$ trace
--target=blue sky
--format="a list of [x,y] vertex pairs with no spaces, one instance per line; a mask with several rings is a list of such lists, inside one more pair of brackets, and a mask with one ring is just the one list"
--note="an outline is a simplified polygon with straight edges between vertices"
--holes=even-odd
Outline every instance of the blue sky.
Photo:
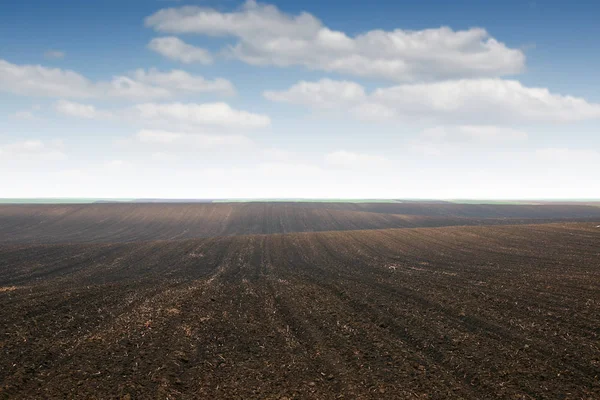
[[0,166],[5,182],[0,189],[0,197],[189,197],[510,198],[600,198],[600,140],[597,133],[600,105],[598,62],[600,29],[596,20],[600,6],[589,1],[573,5],[563,1],[438,1],[406,2],[298,1],[246,2],[232,1],[109,0],[100,2],[62,1],[19,1],[0,4]]

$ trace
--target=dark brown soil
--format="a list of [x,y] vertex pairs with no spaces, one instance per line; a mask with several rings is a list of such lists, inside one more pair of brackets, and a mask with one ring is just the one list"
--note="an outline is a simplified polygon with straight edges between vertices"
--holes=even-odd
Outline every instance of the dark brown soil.
[[[125,243],[40,243],[49,233],[30,225],[17,242],[7,235],[7,228],[18,232],[23,227],[15,216],[10,229],[0,224],[0,348],[0,398],[173,399],[186,398],[219,399],[600,399],[600,222],[362,230],[216,237],[180,240],[144,241],[139,239]],[[143,218],[145,229],[155,226],[164,230],[165,212]],[[80,232],[91,232],[88,241],[93,237],[93,223]],[[335,217],[350,216],[356,211],[347,210]],[[56,233],[60,238],[70,237],[66,231]]]
[[0,243],[64,243],[125,242],[145,240],[174,240],[235,235],[401,228],[536,223],[564,220],[600,220],[600,207],[581,205],[484,205],[432,203],[257,203],[176,204],[138,204],[30,205],[0,205]]

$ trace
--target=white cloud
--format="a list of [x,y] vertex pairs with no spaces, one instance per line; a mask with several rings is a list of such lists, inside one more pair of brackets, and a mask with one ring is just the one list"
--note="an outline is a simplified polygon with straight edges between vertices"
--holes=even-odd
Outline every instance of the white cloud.
[[32,111],[28,111],[24,110],[25,111],[19,111],[13,114],[12,117],[15,118],[25,120],[30,120],[35,119],[35,116]]
[[269,126],[271,122],[269,116],[234,109],[226,103],[220,102],[215,103],[205,103],[201,104],[191,103],[149,103],[139,104],[133,107],[133,114],[139,119],[150,122],[168,124],[173,123],[182,125],[199,126],[207,126],[221,128],[244,129],[250,129],[263,128]]
[[521,146],[528,138],[528,134],[524,131],[517,129],[497,126],[485,125],[465,125],[461,126],[440,126],[424,129],[419,136],[408,143],[408,147],[412,152],[428,156],[437,156],[446,155],[450,153],[460,153],[465,151],[470,152],[474,150],[480,151],[491,146],[509,147],[514,145]]
[[158,53],[167,58],[187,64],[194,63],[198,63],[207,65],[213,63],[213,58],[209,51],[188,44],[176,37],[162,37],[151,40],[148,45],[148,48]]
[[46,142],[39,140],[25,140],[23,141],[0,145],[0,161],[25,161],[29,162],[48,161],[58,161],[66,159],[66,156],[63,150],[63,145],[61,141],[56,141]]
[[142,100],[166,98],[172,97],[178,94],[196,92],[210,92],[230,94],[234,91],[233,86],[230,82],[224,79],[207,80],[200,76],[195,76],[180,70],[174,70],[167,72],[161,72],[155,69],[148,70],[138,69],[129,76],[115,76],[109,81],[102,81],[94,82],[74,71],[55,68],[50,68],[39,65],[16,65],[0,59],[0,91],[29,96],[43,96],[67,98],[119,98],[133,100]]
[[355,117],[365,121],[382,122],[393,120],[399,118],[398,112],[393,107],[378,103],[365,101],[356,105],[356,106],[349,110],[352,114]]
[[388,159],[382,156],[366,154],[351,152],[343,150],[336,151],[326,154],[325,159],[326,163],[332,166],[338,167],[353,168],[381,167],[389,164],[390,162]]
[[165,144],[174,142],[181,138],[184,135],[180,133],[166,131],[148,130],[142,130],[137,133],[137,139],[141,141],[141,142]]
[[528,135],[525,131],[510,128],[506,128],[495,126],[467,125],[458,127],[460,133],[471,139],[487,142],[510,141],[523,141],[528,139]]
[[415,140],[408,146],[409,150],[415,153],[420,154],[425,156],[434,157],[440,156],[447,151],[446,147],[448,146],[433,143],[429,143],[425,141],[421,141]]
[[413,115],[425,118],[432,114],[440,118],[450,120],[471,120],[492,121],[500,123],[514,121],[569,122],[600,117],[600,104],[588,103],[585,99],[551,93],[548,89],[524,87],[519,81],[496,79],[477,79],[475,80],[462,80],[423,84],[402,85],[388,88],[378,89],[370,95],[370,101],[393,108],[399,116]]
[[112,117],[110,113],[106,111],[101,111],[97,110],[95,106],[91,105],[72,102],[64,100],[60,100],[55,106],[56,111],[62,114],[75,117],[81,118],[94,119],[101,118],[105,118]]
[[528,134],[521,130],[503,127],[487,125],[465,125],[461,126],[448,126],[444,127],[440,126],[424,130],[421,134],[422,139],[455,142],[471,142],[488,143],[511,142],[520,142],[528,139]]
[[314,82],[301,82],[284,91],[277,92],[273,91],[265,92],[264,96],[273,101],[281,101],[313,107],[326,109],[337,108],[367,120],[421,120],[457,124],[511,124],[517,122],[569,122],[600,118],[600,104],[589,103],[585,99],[551,93],[547,88],[532,88],[524,86],[519,81],[496,79],[469,79],[422,84],[406,84],[378,89],[371,93],[363,96],[360,86],[353,82],[324,80]]
[[[74,117],[92,119],[109,119],[144,127],[152,126],[154,134],[161,136],[160,132],[171,132],[175,129],[185,131],[189,133],[206,132],[207,128],[221,133],[228,130],[249,130],[270,127],[271,121],[267,115],[252,113],[247,111],[235,109],[223,102],[207,103],[141,103],[125,108],[115,109],[110,111],[99,109],[92,105],[63,100],[59,100],[55,106],[56,111],[62,114]],[[172,140],[173,136],[169,133],[168,140]],[[168,141],[165,136],[162,141]]]
[[365,90],[362,86],[354,82],[342,81],[337,81],[328,79],[324,79],[317,82],[310,82],[302,81],[294,85],[285,91],[268,91],[264,92],[264,97],[272,101],[299,104],[315,108],[327,109],[338,108],[346,104],[351,104],[362,101],[366,98]]
[[136,81],[146,84],[169,89],[170,90],[184,93],[187,92],[193,92],[198,93],[207,92],[227,95],[231,95],[235,93],[234,85],[228,80],[221,78],[217,78],[213,80],[208,80],[200,76],[193,75],[181,70],[172,70],[168,72],[161,72],[153,68],[147,71],[139,69],[134,72],[133,76]]
[[174,94],[172,88],[149,85],[127,76],[118,76],[113,78],[110,82],[102,82],[95,84],[94,90],[97,90],[97,94],[93,97],[108,97],[121,98],[135,100],[145,100],[149,98],[165,98],[172,97]]
[[127,76],[117,76],[108,82],[93,82],[74,71],[55,68],[49,68],[38,65],[20,65],[12,64],[4,60],[0,60],[0,90],[17,94],[31,96],[44,96],[70,98],[86,98],[109,97],[141,99],[169,97],[172,93],[166,88],[150,86],[136,81]]
[[248,146],[252,144],[252,141],[243,135],[237,135],[229,134],[225,135],[213,134],[204,134],[175,132],[160,130],[142,130],[137,133],[136,138],[140,143],[151,145],[172,146],[177,147],[181,150],[186,150],[203,149],[221,147],[229,147]]
[[525,55],[521,50],[509,48],[489,35],[484,29],[478,28],[456,31],[446,27],[416,31],[397,29],[392,31],[374,30],[352,36],[328,28],[314,16],[305,12],[294,16],[283,13],[274,6],[248,0],[239,10],[225,13],[209,8],[189,6],[160,10],[146,19],[146,25],[160,32],[176,34],[195,34],[237,38],[237,42],[225,50],[232,56],[252,65],[273,65],[280,66],[301,65],[311,69],[342,73],[359,76],[381,78],[401,82],[420,80],[433,80],[466,77],[501,76],[522,72],[525,62]]
[[49,68],[38,65],[16,65],[0,59],[0,90],[21,95],[46,96],[71,97],[92,97],[94,91],[93,84],[87,79],[81,75],[73,71],[54,68]]
[[66,55],[67,54],[63,51],[55,50],[49,50],[44,53],[44,57],[48,59],[63,59]]

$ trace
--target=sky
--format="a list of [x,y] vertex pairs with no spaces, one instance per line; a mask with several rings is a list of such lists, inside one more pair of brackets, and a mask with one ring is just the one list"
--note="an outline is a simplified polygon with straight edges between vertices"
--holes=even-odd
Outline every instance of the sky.
[[320,198],[551,199],[600,198],[600,69],[600,26],[597,22],[600,6],[597,2],[460,0],[454,1],[331,1],[137,0],[90,2],[70,0],[20,0],[0,3],[0,198]]

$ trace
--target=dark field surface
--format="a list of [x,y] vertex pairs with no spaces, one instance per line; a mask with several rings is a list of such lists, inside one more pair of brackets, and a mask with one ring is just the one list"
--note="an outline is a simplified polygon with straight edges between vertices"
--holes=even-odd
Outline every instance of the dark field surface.
[[[0,206],[0,398],[251,399],[600,399],[600,223],[593,207],[563,205],[559,209],[461,205],[458,209],[412,203],[380,211],[383,204],[315,205],[175,205]],[[392,214],[412,223],[401,229],[357,230],[360,223],[378,228],[380,213],[386,222]],[[331,230],[327,232],[273,233],[279,230]],[[416,228],[411,226],[433,222],[451,226]],[[184,239],[185,232],[213,237]],[[267,229],[269,234],[233,235]],[[538,219],[559,218],[561,222],[539,223]],[[562,221],[571,217],[590,221]]]
[[550,222],[554,220],[600,220],[600,207],[585,205],[489,205],[418,203],[276,203],[148,204],[20,205],[0,205],[0,243],[58,243],[125,242],[147,240],[171,240],[236,235],[351,230],[470,225],[487,225]]

